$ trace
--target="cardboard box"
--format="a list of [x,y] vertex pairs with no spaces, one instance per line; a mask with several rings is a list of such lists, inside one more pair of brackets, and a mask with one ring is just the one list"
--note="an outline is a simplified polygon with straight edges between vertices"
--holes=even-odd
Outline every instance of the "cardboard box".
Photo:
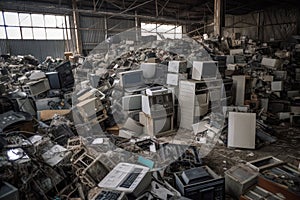
[[148,58],[147,63],[158,63],[161,61],[157,58]]
[[54,115],[58,114],[59,115],[66,115],[70,113],[70,110],[42,110],[44,111],[40,111],[36,112],[38,113],[38,119],[42,121],[44,121],[52,119],[54,116]]

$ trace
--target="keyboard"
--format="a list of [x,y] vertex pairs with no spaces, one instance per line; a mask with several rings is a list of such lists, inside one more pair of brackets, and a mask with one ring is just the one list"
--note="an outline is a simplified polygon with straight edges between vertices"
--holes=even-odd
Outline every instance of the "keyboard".
[[148,186],[151,181],[151,176],[152,175],[148,174],[149,170],[147,167],[134,164],[126,163],[119,163],[116,167],[107,174],[98,185],[100,188],[104,188],[112,190],[122,191],[126,193],[131,193],[135,194],[141,191]]
[[102,190],[100,194],[94,199],[97,200],[118,200],[122,193],[118,191],[112,191],[106,190]]
[[120,186],[120,187],[129,188],[130,188],[130,187],[142,171],[142,169],[140,168],[134,168],[134,169],[128,176]]

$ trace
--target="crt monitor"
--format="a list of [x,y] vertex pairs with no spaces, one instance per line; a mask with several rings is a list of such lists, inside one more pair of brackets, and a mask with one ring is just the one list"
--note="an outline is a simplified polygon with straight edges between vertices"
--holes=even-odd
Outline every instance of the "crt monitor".
[[129,71],[120,73],[120,86],[124,88],[128,88],[133,87],[140,86],[144,85],[143,72],[142,70],[131,70],[133,71]]
[[51,89],[59,89],[61,88],[59,75],[58,72],[46,72],[46,74],[45,72],[46,76],[48,79],[50,86]]
[[202,77],[205,79],[206,78],[216,78],[217,74],[217,64],[211,63],[209,64],[207,64],[203,65],[202,73]]
[[147,79],[155,78],[156,70],[156,69],[158,65],[157,63],[142,63],[140,67],[140,68],[143,72],[143,76],[146,80]]
[[194,61],[193,64],[192,79],[198,80],[207,79],[213,79],[217,78],[218,66],[218,62],[214,61]]
[[172,124],[172,115],[168,115],[170,116],[166,116],[161,118],[154,118],[152,119],[154,124],[153,125],[154,131],[153,129],[154,134],[156,134],[165,132],[170,131],[173,129]]
[[66,61],[58,65],[55,69],[58,73],[60,81],[60,84],[62,88],[70,88],[74,86],[74,78],[70,61]]

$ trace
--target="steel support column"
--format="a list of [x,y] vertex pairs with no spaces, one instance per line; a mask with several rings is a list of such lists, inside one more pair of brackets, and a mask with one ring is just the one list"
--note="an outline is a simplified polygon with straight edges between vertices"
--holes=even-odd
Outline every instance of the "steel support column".
[[214,35],[218,35],[221,36],[222,34],[222,27],[224,27],[225,21],[225,4],[224,0],[214,0]]
[[75,32],[76,48],[76,50],[78,54],[82,54],[82,45],[81,36],[79,28],[80,28],[79,25],[80,21],[79,20],[79,16],[76,0],[73,0],[72,2],[72,6],[73,20]]
[[300,9],[298,9],[297,16],[297,35],[300,35]]

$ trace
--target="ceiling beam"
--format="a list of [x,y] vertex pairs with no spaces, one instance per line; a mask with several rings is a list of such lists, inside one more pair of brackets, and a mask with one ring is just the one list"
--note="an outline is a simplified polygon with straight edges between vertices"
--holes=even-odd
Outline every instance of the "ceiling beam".
[[[172,23],[187,24],[202,24],[206,23],[202,20],[187,20],[183,18],[179,19],[170,16],[157,16],[159,17],[148,15],[139,14],[135,15],[134,13],[125,13],[113,11],[105,11],[103,10],[99,11],[94,11],[92,6],[91,9],[81,9],[77,8],[77,12],[81,14],[88,14],[98,16],[111,16],[134,19],[135,17],[149,21],[162,22]],[[36,12],[40,11],[44,12],[45,11],[49,11],[50,14],[52,10],[53,11],[57,11],[58,13],[71,14],[73,12],[72,8],[67,7],[59,6],[56,4],[50,5],[44,4],[40,4],[32,2],[23,1],[19,1],[17,5],[15,1],[11,1],[1,2],[0,0],[0,6],[3,10],[7,10],[14,11],[21,10],[22,7],[26,7],[27,11],[31,10]],[[140,5],[135,6],[136,8],[142,4],[138,4]]]

